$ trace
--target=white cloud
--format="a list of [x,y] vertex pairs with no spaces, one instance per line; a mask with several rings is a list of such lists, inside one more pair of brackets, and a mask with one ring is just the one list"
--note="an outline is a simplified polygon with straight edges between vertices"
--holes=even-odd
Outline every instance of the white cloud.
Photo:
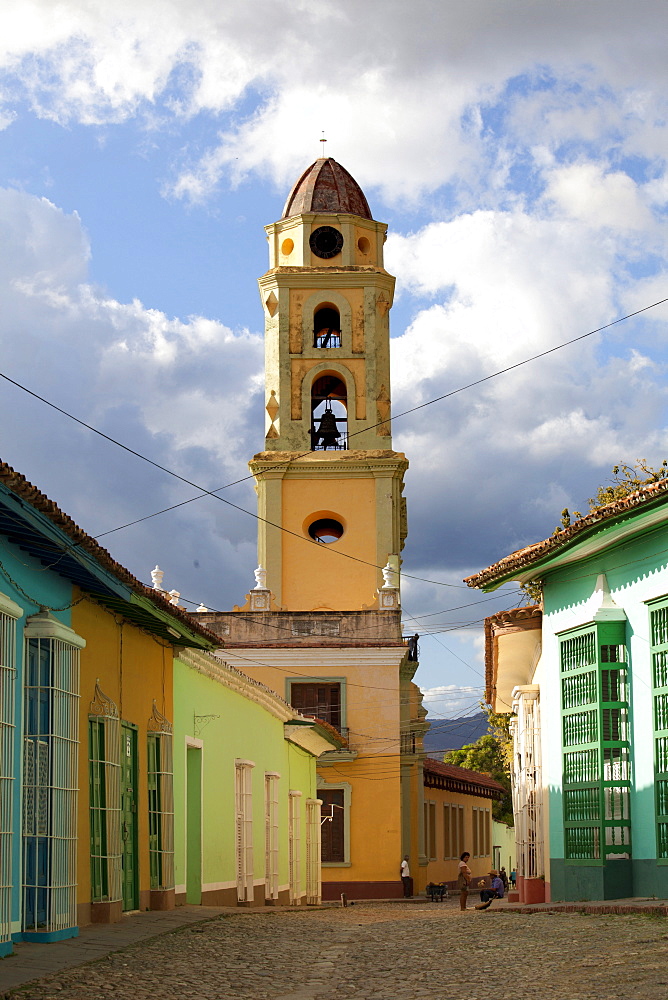
[[[204,316],[178,321],[136,302],[119,303],[85,281],[90,247],[77,215],[67,215],[46,200],[16,191],[0,191],[0,292],[3,302],[0,323],[4,373],[157,463],[210,490],[237,479],[255,445],[253,410],[261,386],[262,338],[247,331],[234,331]],[[14,431],[3,447],[3,459],[31,478],[91,532],[106,530],[195,495],[198,491],[151,469],[16,390],[6,390],[0,403],[2,421]],[[241,521],[220,503],[200,501],[195,518],[187,506],[179,520],[148,521],[140,533],[112,536],[115,555],[141,575],[137,553],[146,551],[144,579],[152,561],[164,561],[164,536],[176,530],[184,550],[178,560],[181,572],[188,572],[188,553],[194,551],[196,560],[221,560],[227,581],[235,587],[228,603],[241,597],[247,585],[236,580],[255,561],[246,544],[256,534],[253,520]],[[229,499],[254,511],[253,489],[241,485]],[[187,579],[172,579],[172,585],[188,593]]]
[[[222,178],[257,170],[283,185],[315,151],[322,128],[326,129],[332,153],[349,165],[363,184],[382,189],[385,198],[414,200],[456,178],[483,191],[506,186],[513,159],[489,111],[504,118],[510,135],[555,149],[567,141],[597,142],[603,133],[617,146],[640,155],[665,156],[665,87],[667,75],[662,43],[667,19],[661,5],[645,5],[639,19],[623,0],[609,0],[602,19],[599,4],[535,5],[528,14],[523,0],[445,5],[423,0],[407,5],[324,0],[233,2],[222,4],[209,0],[187,5],[178,0],[165,0],[160,6],[158,32],[153,0],[119,0],[111,6],[95,0],[30,0],[0,10],[0,65],[5,67],[5,103],[24,96],[38,114],[62,122],[121,122],[139,114],[152,129],[166,118],[179,122],[204,112],[219,117],[222,139],[193,154],[171,186],[175,194],[205,198]],[[227,116],[254,94],[241,119]]]
[[621,232],[626,230],[651,231],[654,223],[651,213],[642,196],[642,191],[627,174],[619,171],[606,173],[600,163],[579,163],[556,169],[547,173],[546,199],[553,200],[566,217],[579,220],[594,229],[609,227]]

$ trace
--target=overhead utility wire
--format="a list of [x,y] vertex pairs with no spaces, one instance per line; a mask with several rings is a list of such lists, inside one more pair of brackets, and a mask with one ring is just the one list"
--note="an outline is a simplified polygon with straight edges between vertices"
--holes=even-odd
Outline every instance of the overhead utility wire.
[[[53,409],[106,440],[176,479],[201,491],[201,496],[209,496],[259,521],[311,544],[318,544],[316,541],[273,522],[222,497],[215,491],[207,491],[202,487],[125,444],[115,439],[67,411],[3,373],[0,371],[0,377]],[[379,569],[384,567],[340,550],[325,545],[325,549],[353,561]],[[404,572],[404,577],[435,585],[459,589],[468,589],[463,586],[425,579]],[[80,543],[74,543],[73,549]]]
[[[219,496],[218,492],[228,486],[221,487],[214,491],[208,490],[121,442],[84,421],[0,371],[0,377],[58,412],[111,443],[180,481],[200,491],[201,496],[191,500],[210,496],[243,513],[298,538],[308,541],[304,536],[274,523]],[[553,347],[416,406],[354,433],[351,437],[415,412],[521,367],[609,328],[668,302],[668,298],[665,298]],[[436,585],[465,589],[459,585],[448,584],[441,581],[434,581],[404,573],[405,578]],[[351,560],[380,569],[384,568],[344,552],[338,549],[330,549],[335,553]],[[253,478],[249,476],[227,485],[232,485]],[[180,506],[192,501],[184,501]],[[149,515],[143,520],[156,515]]]
[[[383,424],[391,423],[404,416],[467,390],[532,362],[605,330],[667,302],[667,297],[615,320],[505,368],[497,371],[433,399],[354,432],[348,435],[348,440]],[[99,534],[99,538],[176,509],[208,496],[215,496],[220,491],[250,480],[255,477],[249,475],[229,483],[212,491],[202,491],[199,495]],[[281,468],[296,459],[290,459],[262,471],[266,472]],[[299,455],[298,458],[304,457],[312,453],[308,451]]]

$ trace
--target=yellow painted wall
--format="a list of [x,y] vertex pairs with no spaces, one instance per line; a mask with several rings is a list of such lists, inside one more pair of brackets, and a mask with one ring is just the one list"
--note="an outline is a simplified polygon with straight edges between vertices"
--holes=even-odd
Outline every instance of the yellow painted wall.
[[[491,849],[493,845],[491,812],[493,800],[481,796],[461,794],[442,789],[424,787],[424,802],[436,802],[436,860],[429,860],[426,873],[427,881],[437,882],[455,880],[458,876],[459,857],[452,859],[444,859],[444,804],[462,804],[464,808],[464,845],[461,851],[469,851],[471,855],[469,866],[473,874],[473,888],[478,878],[487,876],[492,866]],[[490,809],[490,828],[489,833],[490,853],[480,856],[473,856],[473,808]]]
[[355,762],[337,764],[335,768],[323,767],[317,772],[325,782],[334,786],[347,781],[352,787],[351,798],[350,848],[351,866],[347,867],[322,865],[322,882],[345,881],[398,881],[399,864],[402,859],[399,755],[385,758],[380,761],[369,758],[358,758]]
[[311,545],[284,532],[282,536],[282,581],[281,604],[291,610],[357,610],[374,602],[378,585],[376,542],[376,486],[374,478],[337,478],[329,477],[318,479],[284,479],[282,484],[283,526],[298,535],[308,537],[305,521],[313,519],[313,515],[333,516],[343,524],[346,533],[330,547],[372,564],[346,559],[325,550],[331,545]]
[[84,600],[72,608],[72,628],[88,642],[81,652],[79,788],[78,829],[78,903],[89,903],[91,898],[88,748],[88,720],[97,678],[102,691],[117,704],[121,721],[132,723],[138,727],[138,789],[137,812],[139,864],[139,890],[141,894],[150,892],[148,836],[147,743],[147,725],[152,714],[154,698],[160,712],[169,719],[173,719],[172,682],[173,660],[172,648],[130,624],[120,624],[116,616],[89,600]]
[[289,680],[302,681],[314,677],[345,680],[345,711],[343,725],[348,727],[350,748],[358,753],[354,761],[338,761],[332,766],[318,766],[318,776],[333,787],[347,781],[352,787],[351,816],[351,867],[322,867],[322,876],[324,881],[398,881],[398,871],[402,854],[399,740],[400,722],[399,671],[396,660],[384,666],[376,661],[367,665],[318,666],[318,649],[299,651],[295,657],[293,670],[280,670],[272,666],[261,666],[250,661],[251,652],[243,651],[244,659],[235,663],[233,651],[229,651],[228,662],[245,670],[250,676],[272,688],[289,701]]

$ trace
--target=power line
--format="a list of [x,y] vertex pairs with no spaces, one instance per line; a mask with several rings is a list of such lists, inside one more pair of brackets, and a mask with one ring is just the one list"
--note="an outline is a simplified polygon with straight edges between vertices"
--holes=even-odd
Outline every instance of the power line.
[[[58,406],[0,371],[0,378],[21,389],[36,399],[111,443],[174,478],[201,491],[201,496],[209,496],[244,514],[312,545],[319,545],[315,540],[262,517],[218,495],[217,491],[208,491],[199,485],[117,440]],[[353,561],[382,570],[384,567],[330,546],[325,546],[326,550]],[[466,585],[457,585],[427,579],[404,573],[404,577],[431,584],[458,589],[467,589]],[[226,489],[221,487],[217,490]]]
[[[360,434],[366,433],[383,424],[391,423],[404,416],[477,386],[530,363],[605,330],[667,302],[668,298],[664,298],[642,308],[618,318],[608,323],[523,360],[507,367],[499,370],[442,395],[389,417],[384,420],[363,428],[348,435],[348,440]],[[202,487],[198,487],[202,492],[197,496],[141,518],[101,533],[98,538],[125,528],[186,505],[207,496],[215,496],[218,500],[217,493],[232,486],[252,480],[254,476],[250,475],[231,482],[212,491],[206,491]],[[296,459],[292,458],[265,469],[263,472],[269,472],[289,464]],[[311,454],[310,450],[295,456],[298,459]],[[56,407],[60,412],[70,416],[67,412]],[[14,382],[20,388],[26,388],[18,383]],[[102,435],[112,442],[113,440],[106,435]],[[54,405],[44,400],[49,405]],[[137,451],[132,453],[138,455]],[[2,377],[7,378],[1,373]]]
[[[121,442],[64,409],[0,371],[0,377],[85,428],[159,470],[200,491],[199,496],[175,506],[182,506],[197,499],[209,496],[257,520],[309,542],[309,538],[274,523],[229,501],[217,494],[222,490],[253,478],[248,476],[214,490],[208,490]],[[354,433],[350,437],[367,432],[375,427],[396,420],[524,366],[582,340],[668,302],[667,297],[555,346],[425,402]],[[462,589],[466,587],[427,579],[404,573],[404,577],[431,584]],[[332,547],[332,552],[349,559],[379,569],[384,568]],[[130,523],[135,524],[158,515],[154,513]],[[130,524],[102,533],[107,534],[131,525]],[[276,469],[290,462],[277,463]],[[302,458],[311,451],[303,453]]]

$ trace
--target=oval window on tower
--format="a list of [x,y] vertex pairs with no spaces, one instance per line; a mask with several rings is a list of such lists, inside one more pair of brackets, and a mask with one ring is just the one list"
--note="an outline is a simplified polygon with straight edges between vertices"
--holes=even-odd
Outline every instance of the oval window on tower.
[[337,520],[333,518],[319,518],[312,523],[308,529],[308,533],[314,541],[324,544],[329,544],[338,541],[342,536],[344,532],[343,525]]

